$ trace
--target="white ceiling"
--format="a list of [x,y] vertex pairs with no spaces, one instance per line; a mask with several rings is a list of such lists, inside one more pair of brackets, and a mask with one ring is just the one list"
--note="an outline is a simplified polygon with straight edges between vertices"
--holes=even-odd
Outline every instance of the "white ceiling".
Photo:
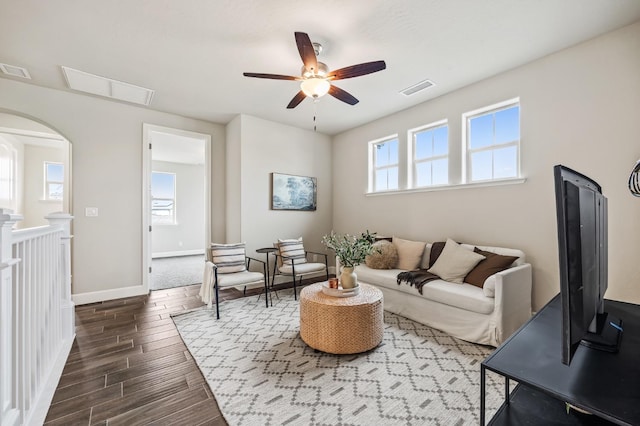
[[[294,40],[294,31],[303,31],[325,47],[321,60],[333,69],[383,58],[388,68],[381,72],[336,83],[361,101],[352,107],[326,95],[317,104],[317,131],[332,135],[417,104],[588,39],[640,20],[640,0],[327,0],[312,2],[289,0],[140,0],[80,1],[2,0],[0,4],[0,62],[26,67],[32,76],[31,81],[5,77],[67,91],[60,65],[156,90],[150,108],[224,124],[240,112],[307,129],[313,129],[314,103],[307,99],[294,110],[284,108],[299,89],[296,82],[243,78],[242,71],[298,75],[302,64]],[[407,98],[397,92],[428,78],[437,86]]]

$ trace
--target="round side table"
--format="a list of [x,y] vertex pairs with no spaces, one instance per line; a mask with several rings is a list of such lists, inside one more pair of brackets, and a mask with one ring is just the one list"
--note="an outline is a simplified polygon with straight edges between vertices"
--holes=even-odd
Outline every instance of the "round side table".
[[303,341],[312,348],[325,352],[335,354],[352,354],[364,352],[372,349],[379,345],[383,336],[383,296],[381,290],[366,284],[360,284],[360,293],[355,296],[342,298],[329,296],[322,292],[322,283],[318,283],[305,287],[300,294],[300,334]]

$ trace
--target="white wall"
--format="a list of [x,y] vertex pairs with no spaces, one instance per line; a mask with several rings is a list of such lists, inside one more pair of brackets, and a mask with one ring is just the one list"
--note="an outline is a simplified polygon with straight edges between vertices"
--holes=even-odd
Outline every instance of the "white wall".
[[[72,93],[44,88],[7,79],[0,79],[0,109],[37,118],[60,133],[73,144],[73,174],[72,178],[74,227],[73,252],[73,292],[77,299],[85,302],[139,294],[142,288],[142,124],[147,123],[212,135],[212,200],[224,197],[224,126],[130,105]],[[224,237],[224,205],[212,201],[212,239],[219,239]],[[99,207],[99,217],[84,217],[85,207]]]
[[63,201],[44,200],[44,162],[48,162],[65,163],[64,150],[59,148],[44,147],[40,146],[24,144],[24,182],[22,198],[23,200],[23,209],[21,212],[24,218],[20,223],[20,227],[24,228],[48,225],[48,221],[44,217],[51,213],[63,211]]
[[[315,251],[324,251],[324,247],[321,243],[322,236],[331,231],[332,209],[331,139],[325,135],[264,120],[243,114],[232,122],[234,138],[228,142],[237,145],[228,147],[227,155],[233,154],[229,161],[228,188],[239,188],[239,193],[228,199],[232,208],[227,223],[229,227],[235,226],[240,229],[228,229],[227,236],[239,236],[239,240],[247,242],[247,254],[264,260],[264,255],[258,255],[253,250],[263,247],[271,247],[278,238],[296,238],[302,236],[307,249]],[[271,176],[272,172],[317,177],[317,211],[283,211],[270,209],[271,185]]]
[[182,252],[197,252],[204,253],[205,211],[205,200],[204,185],[205,169],[204,165],[185,164],[161,161],[152,161],[152,171],[176,173],[176,224],[168,225],[153,225],[152,240],[152,253],[155,258],[160,254],[167,256],[173,253],[178,255]]
[[[425,241],[443,240],[447,237],[474,244],[522,248],[533,267],[534,308],[538,309],[559,291],[556,224],[552,167],[559,163],[574,168],[599,182],[609,200],[609,298],[640,303],[638,248],[640,244],[640,200],[631,196],[627,188],[628,176],[640,153],[640,22],[430,101],[336,136],[333,142],[334,205],[333,226],[338,231],[356,233],[367,228],[378,233]],[[449,119],[450,155],[461,150],[461,113],[519,96],[521,101],[522,174],[526,179],[525,184],[391,195],[367,196],[367,142],[394,133],[399,133],[401,143],[405,142],[408,129],[445,118]]]

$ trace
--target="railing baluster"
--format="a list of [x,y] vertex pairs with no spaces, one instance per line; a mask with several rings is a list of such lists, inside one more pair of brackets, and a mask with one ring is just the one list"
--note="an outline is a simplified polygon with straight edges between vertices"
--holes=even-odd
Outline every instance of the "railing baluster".
[[71,215],[65,214],[52,214],[47,217],[51,225],[37,228],[13,230],[13,225],[22,218],[5,209],[0,209],[0,358],[0,424],[10,426],[37,424],[43,423],[57,383],[60,377],[75,335],[73,303],[70,296],[70,265],[69,252]]

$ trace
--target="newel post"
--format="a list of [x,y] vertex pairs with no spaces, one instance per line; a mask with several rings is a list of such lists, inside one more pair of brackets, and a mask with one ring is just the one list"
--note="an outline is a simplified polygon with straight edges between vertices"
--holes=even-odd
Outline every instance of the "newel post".
[[12,228],[16,222],[22,220],[22,216],[14,213],[9,209],[0,209],[0,378],[0,424],[13,425],[19,422],[20,414],[17,408],[16,399],[13,393],[17,378],[13,355],[14,349],[13,332],[16,320],[13,304],[12,266],[19,261],[14,259],[12,249],[13,244],[12,237]]
[[60,226],[63,230],[60,249],[61,251],[60,268],[61,277],[60,277],[62,301],[62,312],[61,312],[63,328],[64,338],[71,337],[75,334],[75,306],[71,296],[71,237],[71,223],[73,216],[67,213],[56,212],[58,213],[52,213],[45,217],[51,226]]

